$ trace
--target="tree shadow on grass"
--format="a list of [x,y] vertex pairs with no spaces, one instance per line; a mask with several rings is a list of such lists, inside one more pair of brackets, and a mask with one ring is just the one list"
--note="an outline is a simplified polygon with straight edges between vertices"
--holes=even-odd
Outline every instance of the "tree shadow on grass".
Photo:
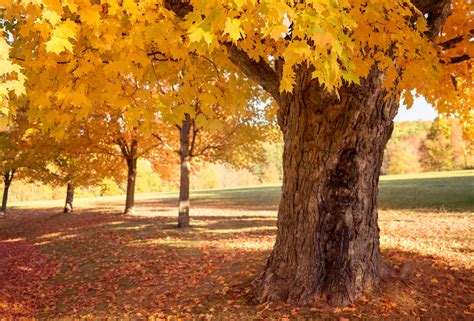
[[[257,188],[237,190],[221,190],[201,192],[200,191],[192,192],[191,197],[191,206],[199,208],[227,209],[242,210],[250,210],[273,211],[277,210],[280,197],[280,187],[269,187],[267,188]],[[140,200],[136,201],[137,206],[144,207],[161,207],[176,208],[178,204],[178,199],[176,195],[171,197],[162,197],[154,199]]]
[[[426,256],[393,248],[384,251],[385,262],[396,268],[406,261],[414,265],[408,280],[393,279],[383,283],[381,292],[366,295],[354,306],[344,309],[333,309],[318,301],[312,307],[296,308],[279,303],[257,305],[253,300],[251,282],[263,268],[274,241],[276,218],[263,215],[242,216],[238,214],[222,216],[194,215],[195,228],[185,231],[174,228],[175,217],[142,217],[110,215],[84,211],[69,215],[56,215],[49,212],[27,211],[0,224],[0,253],[19,253],[25,248],[20,262],[17,255],[0,255],[0,282],[14,294],[1,296],[0,315],[49,318],[62,317],[137,317],[153,315],[157,317],[175,316],[193,318],[236,319],[272,319],[293,318],[332,319],[345,318],[401,320],[406,319],[460,320],[469,318],[470,293],[474,290],[471,269],[456,265],[433,256]],[[58,267],[47,272],[46,279],[41,279],[42,274],[35,271],[46,266]],[[31,294],[23,289],[29,289],[28,284],[35,284],[40,292]],[[28,304],[38,307],[32,310],[17,308]]]

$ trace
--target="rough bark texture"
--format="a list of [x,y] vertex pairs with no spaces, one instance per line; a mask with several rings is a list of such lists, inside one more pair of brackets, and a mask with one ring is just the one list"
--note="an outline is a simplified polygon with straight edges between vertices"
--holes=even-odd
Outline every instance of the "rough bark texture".
[[74,190],[74,186],[72,183],[68,183],[67,186],[67,190],[65,204],[63,211],[63,213],[69,213],[73,211]]
[[4,217],[6,215],[7,211],[7,206],[9,190],[12,181],[14,177],[16,170],[14,169],[4,173],[3,177],[4,183],[4,188],[2,202],[2,206],[0,212],[0,217]]
[[378,183],[384,148],[391,134],[398,103],[392,99],[384,100],[385,90],[380,89],[381,74],[374,70],[360,86],[342,87],[340,100],[328,93],[311,79],[311,70],[299,67],[296,87],[293,94],[282,95],[279,102],[280,108],[278,118],[284,137],[284,150],[283,161],[284,175],[281,200],[278,216],[278,229],[276,243],[263,273],[256,281],[258,298],[262,301],[280,299],[296,305],[308,304],[321,295],[326,295],[330,303],[336,305],[348,305],[366,290],[377,288],[381,275],[385,270],[379,248],[379,231],[377,223],[377,205]]
[[190,186],[190,165],[191,161],[190,148],[190,141],[189,137],[191,126],[191,121],[190,116],[186,114],[181,126],[180,131],[180,180],[179,203],[178,223],[178,227],[185,228],[190,226],[190,216],[189,218],[190,200],[189,194]]

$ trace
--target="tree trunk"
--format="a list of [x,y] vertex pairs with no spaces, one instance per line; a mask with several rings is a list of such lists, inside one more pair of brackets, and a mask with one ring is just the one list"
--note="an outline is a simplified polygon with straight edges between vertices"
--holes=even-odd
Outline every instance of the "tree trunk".
[[7,211],[7,206],[9,190],[12,181],[14,177],[16,170],[14,169],[3,173],[5,174],[3,176],[4,184],[4,188],[2,202],[2,206],[0,212],[0,217],[4,217],[6,215]]
[[393,120],[398,106],[395,99],[383,100],[387,92],[381,89],[381,74],[375,70],[358,86],[347,86],[340,89],[340,99],[328,93],[311,78],[311,70],[301,68],[298,72],[297,82],[293,94],[283,94],[278,102],[280,107],[278,119],[284,138],[283,168],[284,172],[282,195],[278,215],[278,228],[276,242],[265,269],[255,282],[258,299],[262,301],[281,299],[291,304],[305,305],[322,296],[326,297],[330,304],[342,306],[352,303],[365,291],[377,288],[381,277],[386,271],[379,248],[379,230],[377,222],[377,205],[378,183],[384,148],[393,128]]
[[137,171],[137,161],[136,157],[131,159],[127,159],[128,174],[127,183],[126,199],[126,203],[125,207],[124,214],[134,214],[135,194],[136,177]]
[[69,213],[73,211],[73,207],[74,191],[74,186],[72,183],[68,183],[67,186],[67,190],[65,204],[64,208],[63,213]]
[[189,151],[190,145],[190,141],[189,137],[191,125],[191,121],[190,116],[186,114],[181,126],[180,131],[180,181],[179,204],[178,227],[185,228],[190,226],[190,219],[189,215],[190,203],[189,191],[190,187],[190,172],[191,156]]

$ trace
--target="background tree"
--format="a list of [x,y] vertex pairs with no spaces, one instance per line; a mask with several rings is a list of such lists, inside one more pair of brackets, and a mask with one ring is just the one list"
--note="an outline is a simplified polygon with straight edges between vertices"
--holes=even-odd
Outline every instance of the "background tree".
[[267,121],[264,114],[266,97],[259,88],[245,80],[237,70],[219,70],[212,61],[205,61],[205,65],[196,63],[188,65],[179,78],[179,85],[171,86],[163,100],[170,106],[163,110],[163,120],[175,130],[174,134],[167,138],[156,132],[154,136],[163,147],[177,154],[179,158],[180,168],[178,226],[184,228],[190,226],[190,185],[191,165],[193,161],[210,162],[220,162],[230,164],[236,167],[248,167],[252,164],[262,162],[264,158],[263,142],[271,139],[272,122]]
[[451,128],[447,122],[442,118],[439,117],[435,119],[428,132],[426,140],[421,147],[422,158],[421,159],[424,169],[428,171],[451,170],[453,169],[453,149],[451,143]]
[[[87,118],[87,138],[92,150],[99,154],[108,155],[109,159],[121,160],[125,160],[127,171],[126,198],[125,203],[124,214],[133,214],[135,203],[135,192],[138,166],[138,159],[147,157],[157,159],[161,159],[164,155],[157,155],[156,149],[160,144],[152,135],[153,132],[161,132],[167,129],[163,126],[157,129],[161,123],[159,118],[153,101],[145,101],[142,95],[140,99],[134,95],[127,96],[127,93],[121,93],[128,99],[128,103],[124,103],[121,109],[105,104],[96,110],[95,114]],[[156,166],[157,172],[164,173],[168,170],[169,166],[162,163],[161,166]],[[166,151],[160,151],[166,155]]]
[[33,135],[25,113],[25,108],[17,109],[16,114],[10,115],[10,119],[4,130],[0,132],[0,170],[2,174],[4,186],[2,201],[2,205],[0,210],[1,216],[5,216],[7,211],[7,205],[9,192],[11,184],[14,178],[26,179],[34,176],[34,172],[44,170],[46,164],[46,160],[38,155],[39,151],[45,148],[37,136]]
[[[36,175],[36,180],[40,180],[52,186],[66,186],[66,191],[65,204],[63,212],[68,213],[73,211],[74,192],[77,187],[87,187],[100,185],[105,178],[120,180],[123,168],[116,158],[108,154],[98,153],[94,150],[94,146],[89,144],[89,141],[76,132],[76,136],[69,131],[69,136],[64,138],[59,142],[49,138],[48,150],[44,151],[47,155],[48,164],[46,170]],[[76,130],[82,128],[77,125]]]

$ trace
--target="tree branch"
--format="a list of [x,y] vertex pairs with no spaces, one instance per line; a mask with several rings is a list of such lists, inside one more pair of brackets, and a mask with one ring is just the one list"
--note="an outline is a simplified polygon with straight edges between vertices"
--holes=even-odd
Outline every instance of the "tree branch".
[[151,135],[156,138],[158,140],[159,140],[162,145],[169,150],[175,153],[179,154],[179,150],[176,150],[174,149],[159,136],[158,134],[154,133]]
[[451,13],[451,0],[412,0],[413,5],[419,10],[421,11],[423,15],[427,15],[427,21],[429,29],[425,34],[429,39],[433,40],[438,37],[444,25],[447,18]]
[[469,39],[473,37],[474,37],[474,29],[471,29],[468,35],[461,35],[451,39],[445,41],[438,44],[441,47],[446,50],[447,49],[451,49],[455,47],[456,47],[457,44],[461,43],[465,39]]
[[265,90],[273,96],[277,101],[279,97],[279,80],[277,74],[273,68],[262,59],[258,62],[249,57],[247,53],[238,48],[231,43],[226,43],[224,44],[228,51],[230,60],[248,77],[258,83]]
[[449,58],[449,62],[446,64],[454,64],[469,60],[471,58],[468,54],[464,54],[462,55],[457,57],[453,57]]

